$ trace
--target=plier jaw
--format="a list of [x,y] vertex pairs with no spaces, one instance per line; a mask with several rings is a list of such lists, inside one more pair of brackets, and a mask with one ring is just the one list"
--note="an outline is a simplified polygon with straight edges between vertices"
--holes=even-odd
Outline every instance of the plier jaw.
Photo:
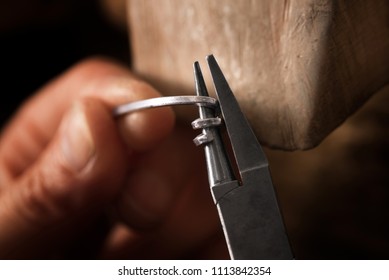
[[[209,182],[214,201],[217,207],[230,255],[232,259],[294,259],[290,246],[272,182],[266,157],[259,143],[230,88],[214,56],[210,55],[207,59],[220,108],[216,110],[200,106],[199,108],[200,118],[191,123],[194,128],[202,128],[204,132],[194,140],[196,144],[204,146]],[[195,61],[194,70],[196,92],[197,96],[208,96],[208,94],[199,64]],[[228,136],[228,145],[222,138],[219,129],[222,124],[225,128]],[[226,148],[229,144],[232,149],[233,155],[228,155]],[[238,171],[234,174],[232,166],[236,166]]]

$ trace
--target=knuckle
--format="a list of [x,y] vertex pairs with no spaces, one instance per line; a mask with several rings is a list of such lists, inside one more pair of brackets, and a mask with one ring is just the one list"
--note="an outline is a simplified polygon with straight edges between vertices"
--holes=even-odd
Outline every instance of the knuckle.
[[133,92],[138,94],[140,95],[139,97],[143,99],[146,98],[151,98],[160,96],[159,92],[151,86],[151,85],[144,81],[136,79],[135,78],[132,82],[132,86]]
[[87,58],[76,64],[70,71],[73,77],[76,79],[79,77],[84,77],[90,79],[100,79],[101,77],[108,76],[113,74],[117,74],[128,73],[128,70],[109,58],[101,57],[93,57]]

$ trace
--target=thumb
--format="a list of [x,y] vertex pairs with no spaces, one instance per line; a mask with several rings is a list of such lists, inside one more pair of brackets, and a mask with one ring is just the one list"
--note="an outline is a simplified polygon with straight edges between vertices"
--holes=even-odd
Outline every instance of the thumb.
[[35,243],[34,238],[41,235],[49,228],[56,227],[61,224],[72,225],[72,220],[88,213],[99,212],[102,207],[113,199],[125,179],[127,157],[109,109],[108,110],[100,100],[88,98],[77,102],[64,117],[55,136],[41,155],[7,190],[0,194],[0,257],[17,255],[25,247],[26,243]]

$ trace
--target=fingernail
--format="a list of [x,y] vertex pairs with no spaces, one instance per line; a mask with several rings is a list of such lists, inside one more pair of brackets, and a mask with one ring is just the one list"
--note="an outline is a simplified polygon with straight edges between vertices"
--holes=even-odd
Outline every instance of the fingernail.
[[122,215],[126,222],[134,226],[143,227],[147,227],[155,225],[163,219],[171,208],[173,199],[173,195],[172,190],[169,185],[160,175],[148,170],[142,170],[140,171],[135,171],[128,180],[126,188],[123,192],[120,201],[120,210]]
[[95,151],[93,139],[84,113],[80,104],[75,104],[69,113],[65,118],[62,130],[62,141],[61,145],[62,151],[65,161],[69,168],[75,172],[80,172],[88,163],[93,156]]

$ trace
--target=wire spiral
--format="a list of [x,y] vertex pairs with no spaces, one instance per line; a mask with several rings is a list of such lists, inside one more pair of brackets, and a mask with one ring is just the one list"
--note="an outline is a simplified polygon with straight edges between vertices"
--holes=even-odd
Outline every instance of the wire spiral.
[[216,126],[220,126],[222,122],[220,117],[215,117],[213,118],[199,118],[193,121],[192,124],[192,128],[195,129],[203,129],[203,132],[193,139],[193,143],[194,142],[196,146],[198,146],[212,142],[214,140],[213,133],[209,130]]

